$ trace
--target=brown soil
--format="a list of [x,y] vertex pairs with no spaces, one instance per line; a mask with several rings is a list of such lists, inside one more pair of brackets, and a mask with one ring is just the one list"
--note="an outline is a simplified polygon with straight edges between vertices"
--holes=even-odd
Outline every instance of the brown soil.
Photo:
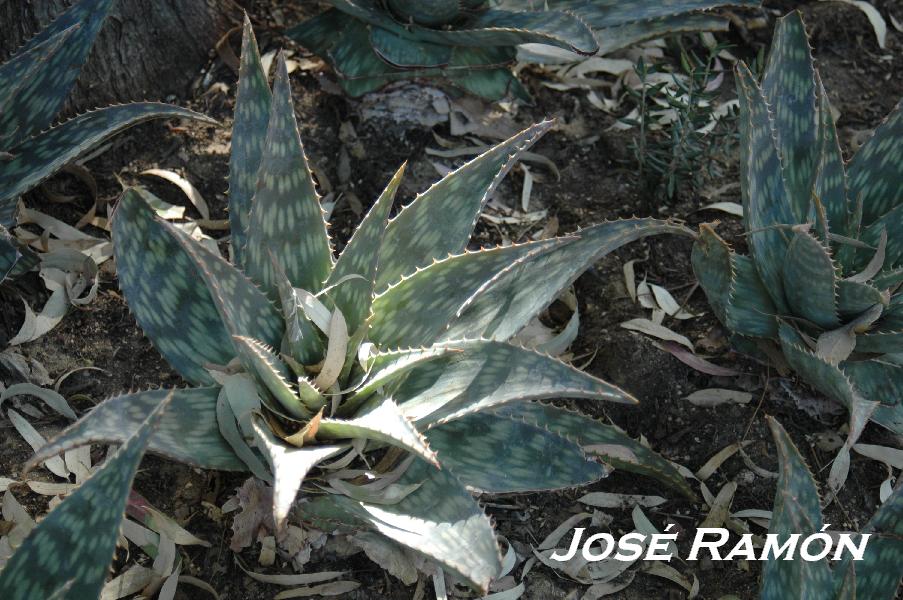
[[[761,468],[776,468],[775,452],[763,416],[774,415],[786,427],[823,484],[832,453],[822,452],[813,444],[815,433],[838,430],[845,417],[819,423],[800,410],[789,394],[814,395],[810,389],[724,347],[713,360],[745,372],[739,379],[714,378],[693,370],[643,338],[618,327],[624,320],[645,315],[627,296],[621,269],[625,260],[648,257],[636,270],[682,299],[694,285],[687,240],[665,237],[634,244],[604,259],[577,281],[582,327],[573,353],[593,358],[585,369],[629,390],[643,401],[639,408],[573,403],[588,414],[609,418],[634,436],[645,435],[655,450],[694,471],[727,444],[748,439],[747,453]],[[695,212],[700,202],[689,194],[672,206],[650,198],[637,178],[630,135],[607,130],[615,119],[591,107],[581,93],[552,92],[526,75],[537,103],[520,109],[517,120],[523,127],[551,114],[564,123],[534,148],[561,168],[560,182],[549,178],[534,188],[532,201],[558,219],[560,234],[601,220],[633,215],[678,216],[693,226],[718,214]],[[318,72],[299,71],[292,74],[298,116],[308,155],[332,185],[346,191],[333,216],[333,235],[342,243],[401,162],[410,161],[409,175],[400,192],[402,204],[438,177],[424,152],[434,141],[429,129],[359,119],[355,103],[324,91]],[[20,350],[43,363],[54,378],[76,367],[95,366],[104,371],[82,371],[67,379],[60,392],[97,402],[122,390],[172,385],[181,383],[139,330],[109,275],[95,303],[70,313],[50,334]],[[903,35],[890,29],[887,50],[880,50],[865,16],[854,8],[835,3],[810,2],[801,6],[811,34],[816,58],[833,103],[841,115],[838,125],[848,150],[856,144],[860,131],[873,129],[903,95]],[[112,150],[87,165],[98,181],[102,197],[113,201],[119,188],[115,176],[155,167],[176,169],[196,185],[214,210],[213,218],[224,218],[228,148],[235,75],[217,61],[213,80],[227,83],[229,92],[187,99],[194,107],[222,121],[224,128],[190,125],[179,131],[158,123],[141,126],[118,138]],[[144,461],[135,488],[197,535],[211,542],[213,548],[183,547],[184,571],[210,582],[225,599],[271,598],[279,589],[244,576],[229,548],[230,518],[217,519],[202,503],[221,506],[244,478],[206,473],[151,457]],[[670,502],[646,513],[659,526],[675,521],[682,528],[681,555],[686,556],[694,528],[705,517],[705,507],[664,491],[653,481],[617,472],[586,489],[501,499],[506,508],[488,508],[502,534],[513,540],[521,556],[570,515],[585,509],[575,500],[588,491],[664,494]],[[838,500],[829,507],[826,522],[854,530],[867,520],[885,474],[880,464],[854,456],[850,477]],[[744,599],[757,596],[759,567],[755,564],[676,561],[673,566],[700,579],[700,598],[719,598],[729,593]],[[316,555],[308,570],[347,569],[363,586],[352,598],[410,598],[413,592],[360,555],[349,558]],[[730,480],[741,482],[732,507],[771,510],[775,481],[754,475],[735,455],[706,482],[713,493]],[[527,599],[579,598],[584,588],[539,565],[527,576]],[[57,191],[80,194],[83,199],[66,205],[49,204],[39,192],[29,195],[27,203],[74,224],[91,203],[81,184],[62,174],[49,184]],[[700,388],[741,386],[755,394],[751,404],[696,409],[682,398]],[[728,37],[741,57],[751,58],[769,42],[774,16],[797,6],[788,2],[767,2],[768,26]],[[1,421],[0,474],[16,478],[30,451],[5,420]],[[721,331],[699,290],[688,299],[691,311],[709,313],[697,320],[664,323],[695,341]],[[687,594],[666,580],[640,574],[620,598],[682,598]],[[295,22],[297,12],[284,7],[279,19],[261,5],[254,15],[264,51],[283,43],[276,34],[279,24]],[[37,278],[25,278],[3,297],[17,307],[16,290],[33,303],[44,296]],[[513,207],[520,197],[521,178],[510,175],[496,196]],[[340,124],[353,123],[363,154],[358,159],[340,139]],[[144,177],[141,181],[168,202],[186,204],[178,190]],[[0,318],[0,342],[12,336],[22,315],[13,313]],[[614,515],[613,530],[630,531],[630,511],[606,511]],[[35,512],[46,510],[46,499],[15,492]],[[475,241],[498,240],[498,231],[480,224]],[[183,584],[178,598],[203,598],[207,595]],[[864,440],[880,444],[886,433],[869,427]],[[64,423],[50,418],[36,425],[48,434]],[[722,227],[729,241],[740,243],[737,227]],[[240,555],[245,565],[257,565],[255,549]],[[734,167],[713,186],[737,180]],[[73,407],[84,412],[92,402],[77,398]],[[885,15],[893,0],[875,0]],[[447,137],[446,125],[436,130]]]

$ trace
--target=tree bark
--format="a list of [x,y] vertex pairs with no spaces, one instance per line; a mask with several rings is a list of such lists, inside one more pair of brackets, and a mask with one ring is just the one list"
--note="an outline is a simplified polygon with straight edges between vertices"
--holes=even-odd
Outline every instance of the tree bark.
[[[233,0],[116,0],[96,40],[90,56],[71,95],[64,113],[71,113],[119,102],[142,100],[162,100],[171,95],[185,97],[211,56],[217,42],[223,34],[240,21],[240,11]],[[33,35],[70,6],[73,0],[0,0],[0,61],[4,60]]]

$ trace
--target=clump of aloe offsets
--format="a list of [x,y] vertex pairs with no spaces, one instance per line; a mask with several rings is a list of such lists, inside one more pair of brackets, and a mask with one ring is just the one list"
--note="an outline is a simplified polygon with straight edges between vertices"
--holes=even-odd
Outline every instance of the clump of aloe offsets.
[[749,255],[736,254],[709,225],[703,225],[692,255],[693,268],[715,313],[731,333],[736,347],[761,354],[761,350],[785,362],[814,388],[845,405],[850,412],[850,438],[832,467],[832,488],[841,485],[849,465],[849,449],[870,419],[898,434],[903,434],[903,227],[903,104],[899,104],[848,162],[843,159],[828,98],[813,63],[801,15],[795,11],[779,21],[763,77],[759,83],[742,63],[737,71],[741,113],[741,189]]
[[600,480],[612,466],[655,477],[691,497],[693,493],[673,466],[616,428],[538,400],[563,397],[635,403],[630,394],[551,357],[512,342],[513,336],[598,258],[628,242],[656,233],[690,233],[680,225],[648,218],[601,223],[560,238],[470,251],[465,248],[483,205],[515,160],[552,126],[548,121],[532,126],[443,178],[389,218],[404,168],[397,172],[336,259],[297,128],[284,59],[278,59],[271,92],[249,24],[245,25],[230,166],[231,263],[156,216],[137,189],[124,192],[112,220],[119,284],[137,320],[159,351],[193,387],[130,393],[109,399],[39,452],[44,457],[87,442],[124,440],[164,397],[173,396],[148,444],[150,451],[203,468],[250,472],[273,486],[274,523],[280,531],[292,516],[324,529],[369,529],[429,560],[450,575],[484,592],[501,566],[494,528],[470,492],[513,493],[567,488]]

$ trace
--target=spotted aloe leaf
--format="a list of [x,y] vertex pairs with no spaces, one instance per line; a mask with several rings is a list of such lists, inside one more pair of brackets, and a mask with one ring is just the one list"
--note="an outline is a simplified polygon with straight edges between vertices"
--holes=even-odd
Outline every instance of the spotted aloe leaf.
[[869,224],[900,205],[894,194],[903,179],[903,124],[903,100],[901,100],[880,126],[876,130],[874,134],[859,150],[850,161],[848,168],[850,195],[854,199],[861,196],[863,205],[863,223]]
[[[0,106],[4,111],[0,119],[0,145],[14,145],[21,131],[28,129],[28,122],[19,123],[12,118],[14,114],[11,105],[26,103],[30,100],[35,100],[34,96],[42,91],[34,84],[39,79],[44,86],[49,85],[41,72],[42,65],[60,51],[71,35],[81,28],[77,24],[68,29],[60,32],[28,50],[18,53],[0,66]],[[25,118],[33,120],[46,117],[41,111],[29,111],[35,114],[27,114]],[[37,128],[38,131],[52,122],[52,115],[46,124]],[[44,98],[52,103],[52,98]],[[21,105],[18,109],[23,112]]]
[[0,106],[0,139],[6,148],[14,147],[48,126],[62,107],[85,62],[112,4],[112,0],[83,0],[76,3],[24,46],[12,58],[14,69],[0,68],[0,88],[13,90]]
[[[715,8],[723,4],[709,0],[675,0],[664,2],[652,0],[634,0],[628,3],[599,0],[546,0],[545,5],[554,10],[566,10],[580,16],[595,29],[604,34],[605,29],[625,23],[690,14]],[[531,0],[501,0],[501,5],[512,9],[533,10],[542,10],[543,5],[539,5]],[[759,3],[752,0],[740,0],[729,3],[735,6],[757,7]]]
[[691,262],[698,281],[705,293],[710,305],[718,319],[724,323],[727,319],[727,308],[730,302],[730,296],[734,271],[734,255],[730,247],[715,231],[709,224],[702,224],[700,228],[699,235],[692,249]]
[[238,85],[232,134],[229,170],[229,215],[232,240],[231,257],[234,264],[241,266],[245,264],[243,252],[247,242],[247,230],[250,217],[251,200],[257,185],[257,175],[263,152],[270,115],[272,97],[263,68],[257,42],[251,27],[250,21],[245,15]]
[[503,406],[494,410],[496,414],[512,418],[522,418],[527,422],[559,434],[578,443],[588,454],[597,456],[605,462],[616,468],[650,477],[681,493],[688,498],[695,499],[696,495],[685,479],[674,465],[616,427],[604,424],[584,415],[557,407],[536,402],[520,402]]
[[818,154],[811,149],[815,148],[819,130],[817,124],[815,72],[805,29],[800,19],[786,18],[779,20],[775,28],[774,39],[761,84],[765,99],[773,113],[774,130],[785,177],[787,196],[797,223],[803,221],[809,213],[809,197]]
[[903,494],[903,488],[898,487],[870,519],[860,533],[872,534],[862,561],[856,561],[845,555],[842,563],[835,569],[837,584],[841,591],[845,589],[849,591],[847,598],[870,598],[890,600],[898,594],[901,577],[899,566],[903,560]]
[[767,103],[762,90],[756,83],[752,74],[744,64],[737,69],[740,103],[743,114],[741,118],[741,134],[748,144],[741,144],[741,188],[743,192],[744,219],[746,228],[750,233],[749,238],[750,252],[760,276],[774,303],[781,311],[786,310],[781,268],[787,248],[786,233],[780,228],[795,224],[794,212],[788,202],[779,153],[775,141]]
[[310,419],[322,405],[305,405],[296,387],[288,382],[292,378],[289,367],[264,344],[250,338],[236,335],[233,339],[240,355],[251,368],[249,369],[276,400],[281,408],[288,416],[298,419]]
[[166,230],[173,239],[177,240],[182,249],[192,262],[195,272],[202,278],[218,311],[220,317],[232,336],[252,337],[269,346],[274,346],[279,343],[284,328],[284,324],[280,311],[246,275],[220,256],[214,253],[183,231],[160,218],[153,222]]
[[84,417],[51,440],[32,459],[36,463],[71,449],[91,443],[122,443],[140,429],[141,424],[164,398],[172,392],[172,398],[167,409],[162,415],[148,446],[150,452],[184,463],[204,468],[228,471],[243,471],[247,469],[219,433],[215,417],[216,405],[219,387],[198,387],[196,388],[169,390],[164,389],[122,394],[111,398],[100,404]]
[[533,126],[489,150],[440,180],[403,209],[388,225],[382,247],[377,277],[377,291],[382,291],[387,284],[395,282],[403,275],[410,275],[417,269],[431,264],[433,260],[446,258],[450,254],[459,254],[464,250],[482,209],[503,178],[519,159],[522,153],[528,149],[553,125],[547,121]]
[[836,291],[835,282],[835,268],[828,250],[812,235],[806,232],[797,232],[793,237],[787,250],[782,273],[785,295],[790,311],[826,329],[832,329],[840,325],[835,304]]
[[62,597],[91,599],[99,597],[114,552],[133,479],[156,426],[165,413],[167,404],[173,393],[159,394],[150,412],[137,429],[102,467],[45,517],[30,533],[0,572],[0,596],[12,600],[53,597],[65,588]]
[[819,106],[818,112],[820,124],[819,137],[821,150],[817,160],[812,192],[812,197],[817,199],[825,210],[830,231],[853,237],[857,235],[859,231],[849,231],[847,227],[849,210],[847,192],[847,178],[844,166],[844,161],[837,134],[830,103],[820,77],[817,77],[817,83]]
[[274,279],[273,260],[282,267],[292,285],[316,293],[329,276],[332,266],[332,254],[323,214],[303,149],[295,120],[287,69],[284,57],[281,53],[277,61],[275,80],[273,86],[273,101],[267,135],[258,173],[258,184],[253,200],[247,233],[248,241],[244,250],[246,273],[275,300],[279,295]]
[[[783,428],[774,418],[767,418],[778,451],[779,473],[777,489],[769,532],[778,535],[779,543],[783,544],[790,535],[798,534],[802,537],[818,533],[823,525],[819,497],[815,482],[803,459]],[[801,560],[769,560],[764,563],[761,597],[765,599],[791,598],[828,598],[832,587],[831,571],[825,561],[812,562]]]
[[[692,12],[678,15],[654,17],[611,26],[604,27],[597,36],[600,48],[599,55],[606,55],[642,42],[666,37],[703,31],[726,31],[729,27],[729,22],[719,15],[702,12]],[[581,16],[587,17],[581,11]],[[754,1],[751,5],[758,5]],[[591,26],[593,21],[588,21]]]
[[335,288],[328,294],[345,316],[349,331],[354,332],[362,325],[369,314],[380,257],[380,253],[391,207],[404,173],[404,165],[396,173],[367,215],[356,230],[339,257],[326,283],[325,288]]
[[631,403],[637,402],[631,395],[615,386],[569,366],[556,359],[535,351],[503,342],[485,340],[458,345],[454,341],[443,344],[461,350],[448,352],[426,363],[416,365],[392,393],[406,415],[422,426],[430,426],[455,420],[472,413],[486,411],[514,401],[567,397]]
[[361,439],[387,443],[407,450],[438,466],[435,453],[429,446],[426,440],[399,408],[392,399],[385,399],[365,406],[357,417],[352,419],[339,419],[325,418],[321,419],[317,433],[318,439]]
[[[433,428],[427,434],[431,448],[436,451],[441,463],[473,490],[489,493],[519,493],[568,488],[595,482],[606,475],[606,469],[601,464],[591,461],[578,444],[557,433],[543,431],[537,425],[513,418],[480,412]],[[486,469],[487,457],[492,457],[492,468]]]
[[651,235],[670,233],[690,236],[691,232],[683,226],[667,221],[652,219],[624,219],[591,226],[574,233],[576,240],[552,249],[530,260],[523,261],[512,266],[473,297],[455,316],[443,337],[449,339],[478,336],[502,340],[510,338],[526,325],[533,316],[545,308],[584,271],[604,256],[626,244]]
[[146,102],[128,104],[101,109],[80,115],[24,141],[16,146],[5,148],[14,157],[3,161],[3,168],[0,172],[0,203],[6,204],[38,184],[84,152],[126,128],[151,119],[166,118],[185,118],[215,123],[210,119],[187,109],[159,103]]
[[[570,240],[560,238],[508,246],[457,255],[434,263],[395,284],[373,299],[369,337],[380,346],[388,348],[418,346],[434,342],[444,327],[461,307],[483,287],[513,269],[522,261],[530,261],[547,251]],[[429,307],[429,311],[417,310],[417,306]]]
[[[761,597],[767,600],[791,597],[834,598],[838,599],[867,598],[878,600],[890,600],[898,594],[901,576],[899,566],[903,553],[903,521],[900,517],[903,510],[903,488],[896,488],[859,533],[871,534],[860,560],[854,560],[849,553],[844,553],[841,561],[829,564],[826,559],[814,561],[798,560],[769,560],[764,565]],[[822,530],[822,515],[816,483],[799,452],[782,426],[770,416],[768,422],[778,450],[779,470],[778,486],[769,533],[777,535],[781,545],[792,535],[798,535],[801,540]]]
[[205,370],[207,364],[228,364],[235,356],[230,335],[204,282],[194,276],[193,260],[180,243],[158,220],[155,213],[135,190],[126,190],[119,199],[112,221],[112,233],[120,287],[127,297],[131,310],[139,324],[158,350],[183,377],[194,384],[212,384],[213,380]]
[[282,530],[298,490],[307,473],[318,464],[347,448],[339,445],[328,445],[297,448],[288,447],[279,440],[259,417],[253,419],[253,428],[260,447],[270,465],[274,475],[273,508],[274,517],[277,529]]
[[445,570],[454,574],[477,589],[487,589],[489,582],[500,572],[501,558],[490,521],[459,480],[447,469],[438,470],[424,461],[417,460],[400,479],[399,484],[421,484],[418,489],[395,505],[376,505],[340,497],[325,500],[330,506],[322,507],[323,499],[298,506],[302,516],[308,513],[316,519],[324,515],[346,521],[350,515],[359,526],[374,530],[432,560]]

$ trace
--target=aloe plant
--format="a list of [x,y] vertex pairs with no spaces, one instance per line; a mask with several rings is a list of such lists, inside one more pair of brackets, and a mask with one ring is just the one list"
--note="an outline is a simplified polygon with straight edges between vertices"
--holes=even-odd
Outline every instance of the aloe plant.
[[0,274],[8,261],[17,259],[21,252],[17,254],[5,231],[15,226],[15,211],[17,198],[40,183],[76,157],[123,129],[153,118],[188,118],[211,121],[205,116],[176,106],[151,102],[125,104],[91,111],[51,127],[71,90],[114,0],[82,0],[75,3],[43,30],[33,37],[0,67],[0,229]]
[[679,0],[667,2],[640,0],[616,3],[605,0],[432,0],[415,2],[406,0],[328,0],[332,8],[290,29],[288,35],[331,63],[347,93],[355,97],[375,90],[393,81],[409,78],[441,78],[471,93],[493,100],[510,95],[527,100],[530,96],[509,69],[516,56],[516,46],[525,43],[540,43],[559,47],[584,55],[610,52],[644,40],[675,33],[724,28],[725,21],[704,11],[727,4],[758,6],[758,0],[736,0],[725,2],[706,0]]
[[[870,534],[862,560],[852,560],[848,553],[838,562],[829,562],[827,558],[813,562],[804,560],[798,555],[792,560],[769,560],[763,564],[761,599],[774,600],[811,598],[845,600],[859,598],[874,600],[890,600],[896,597],[899,590],[903,560],[903,487],[898,485],[859,533]],[[783,545],[792,534],[800,534],[803,538],[820,532],[824,526],[816,483],[804,460],[781,425],[771,417],[768,422],[778,450],[779,476],[769,533],[778,535],[779,545]]]
[[860,430],[867,417],[897,433],[903,434],[903,278],[903,198],[898,191],[903,183],[903,102],[892,112],[848,163],[843,160],[828,99],[813,63],[801,14],[794,12],[780,20],[762,80],[758,82],[742,63],[736,71],[741,109],[741,182],[748,257],[734,252],[709,225],[703,225],[692,254],[693,268],[715,314],[732,334],[738,348],[764,351],[780,356],[813,387],[847,406],[854,422],[851,431]]
[[471,251],[465,248],[483,205],[511,166],[552,125],[548,121],[529,128],[446,176],[388,220],[404,167],[396,173],[336,260],[295,121],[287,70],[281,54],[270,91],[250,26],[246,21],[232,143],[230,178],[231,263],[156,216],[137,190],[126,190],[119,200],[112,223],[119,284],[139,324],[165,358],[194,387],[129,393],[105,401],[37,454],[39,459],[88,442],[117,442],[130,435],[165,394],[174,397],[149,443],[150,451],[203,468],[251,472],[274,486],[274,522],[282,528],[294,503],[297,516],[325,529],[371,529],[433,561],[483,592],[500,567],[499,549],[489,520],[469,492],[508,493],[558,489],[594,482],[607,474],[606,464],[655,477],[691,498],[693,493],[674,466],[613,426],[537,400],[566,397],[634,403],[629,393],[542,353],[511,343],[510,339],[596,259],[628,242],[658,233],[691,233],[668,221],[634,219],[598,224],[563,238]]
[[[6,600],[62,599],[66,598],[89,599],[99,597],[115,550],[133,479],[152,433],[173,395],[160,396],[143,422],[138,423],[132,435],[126,437],[122,446],[85,482],[47,515],[27,536],[0,572],[0,596]],[[26,471],[40,463],[33,459],[26,467]]]

